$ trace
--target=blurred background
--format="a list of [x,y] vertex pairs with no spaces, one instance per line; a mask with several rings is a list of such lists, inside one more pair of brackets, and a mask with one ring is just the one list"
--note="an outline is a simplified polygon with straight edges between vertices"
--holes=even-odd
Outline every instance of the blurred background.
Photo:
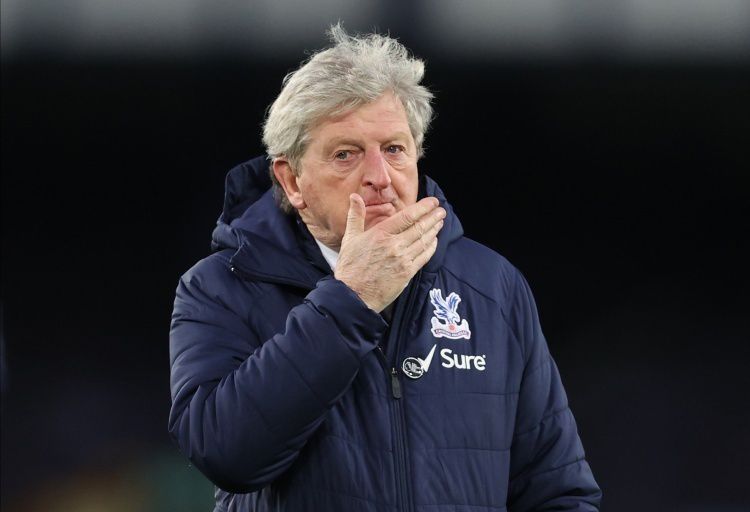
[[222,206],[223,176],[230,167],[261,152],[260,131],[264,110],[280,89],[281,79],[312,51],[325,45],[324,28],[340,19],[350,31],[387,30],[427,62],[426,84],[436,93],[436,116],[420,168],[440,182],[470,236],[503,254],[524,272],[535,292],[546,336],[562,373],[590,463],[605,493],[605,511],[731,512],[750,509],[750,298],[748,228],[750,153],[750,2],[745,0],[497,1],[301,1],[210,2],[206,0],[1,0],[2,111],[2,503],[3,511],[211,511],[213,489],[168,440],[168,325],[178,276],[209,252],[210,233]]

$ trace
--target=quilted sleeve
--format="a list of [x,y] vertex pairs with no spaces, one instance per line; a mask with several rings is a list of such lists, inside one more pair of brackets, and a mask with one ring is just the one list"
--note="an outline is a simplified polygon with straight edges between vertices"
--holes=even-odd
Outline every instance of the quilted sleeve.
[[602,494],[585,459],[585,455],[556,365],[550,354],[540,326],[535,302],[525,279],[518,273],[510,319],[522,346],[525,361],[511,452],[511,475],[508,498],[508,512],[578,511],[598,511]]
[[224,290],[225,296],[219,298],[215,292],[217,278],[226,280],[226,268],[207,273],[189,271],[178,284],[170,332],[170,352],[172,405],[169,418],[169,431],[185,455],[217,486],[230,492],[245,493],[265,487],[279,476],[293,463],[306,441],[321,423],[326,413],[351,384],[365,355],[375,348],[386,327],[381,317],[371,310],[343,283],[332,278],[322,279],[301,304],[288,313],[285,329],[268,340],[257,340],[239,314],[230,310],[222,300],[239,290]]

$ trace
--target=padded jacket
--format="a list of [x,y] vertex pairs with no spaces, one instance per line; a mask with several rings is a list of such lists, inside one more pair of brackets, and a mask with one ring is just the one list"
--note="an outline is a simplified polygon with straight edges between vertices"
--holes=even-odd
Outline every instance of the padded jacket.
[[390,321],[368,308],[346,284],[334,279],[315,242],[298,216],[283,214],[272,197],[267,161],[261,156],[238,166],[228,174],[224,209],[213,235],[214,252],[183,275],[177,289],[170,333],[171,393],[169,431],[183,452],[216,486],[216,512],[274,511],[465,512],[597,511],[601,494],[588,465],[560,378],[543,336],[531,292],[522,275],[498,253],[464,237],[461,225],[437,184],[421,175],[419,196],[434,195],[448,212],[435,254],[396,301]]

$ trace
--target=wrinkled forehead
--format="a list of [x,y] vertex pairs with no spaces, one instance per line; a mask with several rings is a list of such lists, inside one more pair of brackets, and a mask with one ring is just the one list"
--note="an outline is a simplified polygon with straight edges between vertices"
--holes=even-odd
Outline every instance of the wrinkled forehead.
[[385,141],[396,138],[413,143],[413,135],[406,111],[400,99],[390,92],[384,94],[369,102],[360,102],[354,106],[350,101],[345,108],[341,107],[329,115],[323,116],[307,130],[306,136],[308,144],[314,141],[336,139],[375,139]]

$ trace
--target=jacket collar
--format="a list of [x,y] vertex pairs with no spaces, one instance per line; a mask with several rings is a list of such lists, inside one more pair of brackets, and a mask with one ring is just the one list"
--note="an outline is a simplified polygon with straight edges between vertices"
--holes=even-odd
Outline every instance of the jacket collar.
[[231,264],[245,274],[261,280],[289,284],[308,289],[314,288],[317,281],[331,272],[311,234],[297,215],[283,213],[278,207],[270,189],[259,201],[246,210],[242,216],[231,224],[240,245],[231,259]]

